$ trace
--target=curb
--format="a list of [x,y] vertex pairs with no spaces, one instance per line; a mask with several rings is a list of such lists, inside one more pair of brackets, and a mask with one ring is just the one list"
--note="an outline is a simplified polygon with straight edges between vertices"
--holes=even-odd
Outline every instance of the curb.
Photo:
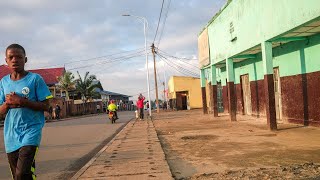
[[115,140],[127,127],[131,121],[135,119],[136,118],[132,118],[132,119],[128,121],[120,131],[114,136],[110,142],[109,142],[90,160],[75,174],[74,174],[70,180],[76,180],[91,166],[94,162]]

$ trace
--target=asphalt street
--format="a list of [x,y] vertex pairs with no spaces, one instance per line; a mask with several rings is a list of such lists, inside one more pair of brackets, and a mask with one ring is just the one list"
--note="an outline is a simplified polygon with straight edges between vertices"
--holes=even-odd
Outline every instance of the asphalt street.
[[[42,142],[36,157],[36,170],[37,178],[49,180],[54,179],[68,179],[82,167],[87,162],[106,144],[110,141],[117,132],[119,132],[130,119],[134,118],[134,112],[119,112],[119,120],[117,120],[116,124],[111,124],[107,118],[107,114],[103,114],[84,117],[79,117],[62,121],[46,123],[43,132]],[[0,130],[1,135],[0,144],[0,179],[11,179],[11,177],[3,142],[3,127]]]

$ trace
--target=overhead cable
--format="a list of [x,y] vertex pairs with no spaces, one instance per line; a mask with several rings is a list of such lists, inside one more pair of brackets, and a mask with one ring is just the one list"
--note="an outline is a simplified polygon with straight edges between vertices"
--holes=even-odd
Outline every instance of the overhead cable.
[[154,43],[157,36],[159,26],[161,19],[162,12],[164,3],[164,0],[162,0],[162,4],[160,13],[157,27],[153,42]]

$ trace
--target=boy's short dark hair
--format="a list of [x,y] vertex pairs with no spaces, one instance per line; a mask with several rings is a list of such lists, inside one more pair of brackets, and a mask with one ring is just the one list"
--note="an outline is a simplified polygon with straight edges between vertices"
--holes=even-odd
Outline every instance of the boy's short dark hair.
[[9,45],[6,49],[6,54],[8,50],[11,49],[21,49],[26,56],[26,54],[25,50],[21,45],[17,44],[13,44]]

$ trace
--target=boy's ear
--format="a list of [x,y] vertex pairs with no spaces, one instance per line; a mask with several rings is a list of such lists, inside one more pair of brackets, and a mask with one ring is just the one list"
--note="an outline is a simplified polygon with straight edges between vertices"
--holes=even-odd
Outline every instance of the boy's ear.
[[27,62],[28,58],[26,56],[25,59],[25,64]]

